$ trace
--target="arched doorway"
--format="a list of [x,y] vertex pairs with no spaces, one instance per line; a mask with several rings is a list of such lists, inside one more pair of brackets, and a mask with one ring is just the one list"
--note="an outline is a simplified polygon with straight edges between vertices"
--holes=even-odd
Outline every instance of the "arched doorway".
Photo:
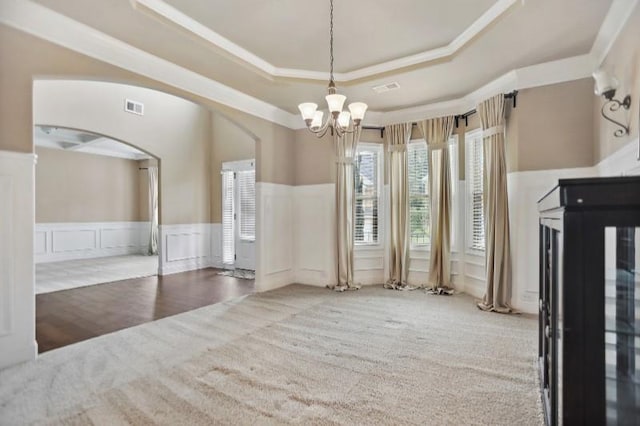
[[36,166],[35,205],[35,293],[40,294],[158,274],[159,179],[159,158],[127,143],[88,131],[48,125],[36,125],[34,129],[35,150],[39,160]]

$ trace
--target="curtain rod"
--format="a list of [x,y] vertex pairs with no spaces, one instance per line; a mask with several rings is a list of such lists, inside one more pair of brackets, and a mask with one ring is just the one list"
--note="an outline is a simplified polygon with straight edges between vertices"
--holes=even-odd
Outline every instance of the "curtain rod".
[[[465,122],[465,125],[468,125],[468,117],[478,112],[475,108],[462,114],[459,114],[454,116],[456,128],[457,128],[459,123],[459,119],[464,118]],[[516,108],[517,104],[517,99],[518,91],[514,89],[514,91],[504,94],[505,99],[513,99],[513,108]],[[362,130],[379,130],[381,133],[381,137],[384,137],[385,126],[362,126]],[[415,122],[411,122],[412,126],[416,126],[418,124]]]

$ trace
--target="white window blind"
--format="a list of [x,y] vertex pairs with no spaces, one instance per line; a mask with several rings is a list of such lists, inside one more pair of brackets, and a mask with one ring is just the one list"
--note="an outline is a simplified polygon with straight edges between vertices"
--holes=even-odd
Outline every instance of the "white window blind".
[[484,251],[485,247],[484,213],[483,206],[484,191],[483,176],[484,172],[483,167],[483,143],[481,131],[467,134],[467,189],[468,194],[467,215],[469,219],[469,231],[468,244],[469,248],[473,250]]
[[430,213],[428,167],[428,151],[426,142],[422,141],[420,142],[413,142],[408,145],[408,170],[409,192],[409,206],[410,238],[411,246],[423,246],[428,244],[430,237]]
[[249,171],[242,171],[238,172],[239,202],[240,202],[239,211],[239,223],[240,239],[254,241],[255,239],[255,220],[256,216],[255,199],[255,173],[254,169]]
[[458,139],[456,135],[453,135],[449,140],[450,177],[451,187],[451,212],[452,218],[450,222],[451,223],[450,238],[452,249],[457,247],[458,230],[457,228],[458,208],[458,179],[459,175],[458,170]]
[[355,218],[354,243],[358,245],[374,244],[378,244],[379,238],[379,202],[381,190],[381,182],[380,178],[381,166],[381,146],[374,146],[361,144],[357,149],[354,165],[355,205]]
[[234,171],[222,171],[222,180],[223,212],[222,216],[223,226],[223,263],[229,264],[234,263],[235,257],[234,218]]

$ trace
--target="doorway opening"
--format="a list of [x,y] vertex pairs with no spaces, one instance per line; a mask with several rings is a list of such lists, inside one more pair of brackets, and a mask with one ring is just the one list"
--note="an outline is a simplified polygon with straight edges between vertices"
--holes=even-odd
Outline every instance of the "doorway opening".
[[36,295],[124,280],[158,275],[158,252],[159,162],[157,158],[132,146],[104,136],[87,131],[40,125],[34,127],[34,138],[38,162],[36,167],[35,281]]
[[255,159],[239,161],[227,162],[222,163],[222,249],[223,265],[226,270],[225,274],[232,275],[240,278],[255,279],[256,251],[255,247],[256,237],[256,207],[255,174]]

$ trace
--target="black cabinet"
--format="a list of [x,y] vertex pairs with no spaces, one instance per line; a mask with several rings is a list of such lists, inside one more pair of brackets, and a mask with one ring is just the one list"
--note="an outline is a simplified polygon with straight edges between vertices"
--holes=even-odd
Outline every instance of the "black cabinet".
[[541,390],[547,424],[635,425],[640,425],[640,177],[564,179],[537,203],[540,216],[539,241],[540,280],[539,297],[539,359]]

